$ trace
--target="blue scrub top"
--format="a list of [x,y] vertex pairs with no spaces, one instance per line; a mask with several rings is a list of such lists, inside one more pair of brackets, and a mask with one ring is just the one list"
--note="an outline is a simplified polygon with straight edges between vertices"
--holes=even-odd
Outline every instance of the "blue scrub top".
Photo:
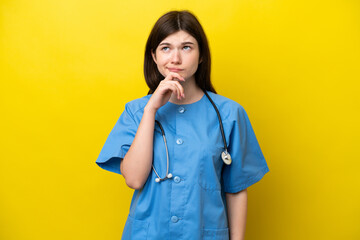
[[[179,105],[168,102],[158,110],[155,117],[162,125],[164,129],[169,152],[169,171],[174,177],[159,183],[155,182],[156,175],[152,169],[145,184],[142,189],[134,191],[129,214],[123,231],[122,240],[139,239],[148,239],[152,240],[165,239],[187,240],[208,239],[225,240],[229,239],[225,193],[235,193],[245,189],[259,181],[269,170],[246,112],[242,106],[236,102],[223,96],[207,91],[219,110],[222,120],[229,152],[232,158],[232,165],[225,165],[220,156],[224,146],[216,112],[211,103],[205,95],[199,100],[193,103]],[[120,174],[120,162],[127,152],[133,140],[142,117],[144,108],[151,96],[151,94],[127,103],[124,110],[109,135],[96,162],[103,169]],[[164,177],[166,172],[166,151],[160,128],[155,123],[153,160],[153,164],[160,177]]]

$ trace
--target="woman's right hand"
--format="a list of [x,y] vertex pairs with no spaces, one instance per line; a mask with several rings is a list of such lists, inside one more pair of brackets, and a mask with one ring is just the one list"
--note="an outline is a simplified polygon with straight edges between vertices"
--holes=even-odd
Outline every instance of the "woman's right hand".
[[170,72],[166,77],[165,79],[161,81],[149,100],[146,106],[149,109],[157,111],[157,110],[168,102],[172,94],[172,93],[176,94],[179,100],[185,97],[184,92],[183,86],[180,84],[178,80],[182,81],[186,81],[185,80],[182,76],[175,72]]

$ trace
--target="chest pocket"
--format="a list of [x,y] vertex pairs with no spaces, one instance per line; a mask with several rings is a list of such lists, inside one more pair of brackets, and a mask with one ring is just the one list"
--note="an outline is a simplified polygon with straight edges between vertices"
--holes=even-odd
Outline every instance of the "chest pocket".
[[223,166],[223,162],[221,158],[221,154],[223,150],[223,148],[219,146],[212,145],[212,147],[208,147],[203,150],[202,151],[199,167],[199,173],[198,184],[205,190],[213,191],[217,191],[221,190],[221,171]]
[[203,229],[202,232],[203,240],[229,240],[229,229],[227,228],[223,228],[225,229]]

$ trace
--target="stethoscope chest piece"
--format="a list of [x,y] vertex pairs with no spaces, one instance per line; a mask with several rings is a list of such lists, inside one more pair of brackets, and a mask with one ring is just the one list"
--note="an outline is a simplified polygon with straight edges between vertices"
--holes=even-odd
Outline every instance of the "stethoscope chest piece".
[[230,154],[226,151],[223,151],[221,155],[222,159],[223,160],[225,164],[230,165],[232,161]]

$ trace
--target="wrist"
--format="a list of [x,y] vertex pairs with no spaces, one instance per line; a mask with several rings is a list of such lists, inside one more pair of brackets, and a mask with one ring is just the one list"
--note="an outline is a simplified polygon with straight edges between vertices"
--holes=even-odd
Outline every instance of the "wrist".
[[157,110],[157,109],[151,106],[147,105],[144,107],[144,112],[153,113],[151,114],[156,114]]

